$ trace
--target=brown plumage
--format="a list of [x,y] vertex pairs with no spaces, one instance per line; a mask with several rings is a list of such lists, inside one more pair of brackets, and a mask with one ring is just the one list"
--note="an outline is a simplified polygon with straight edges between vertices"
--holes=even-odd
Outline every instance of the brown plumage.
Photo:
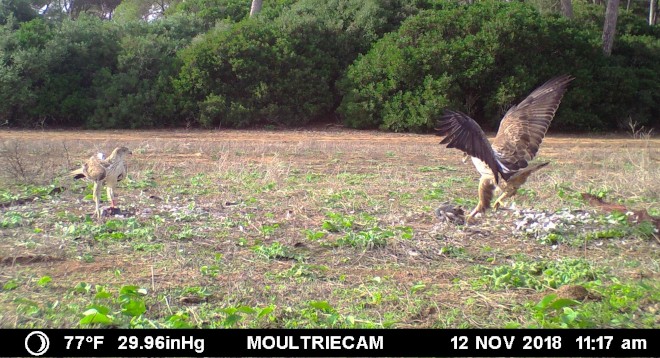
[[127,166],[125,160],[125,156],[132,153],[127,147],[116,147],[107,159],[102,159],[97,156],[90,157],[80,168],[69,173],[75,179],[86,178],[94,183],[93,196],[96,206],[95,213],[97,217],[101,218],[100,201],[100,192],[103,185],[106,185],[107,194],[111,202],[111,208],[115,208],[114,190],[118,182],[125,178],[127,171]]
[[501,205],[503,199],[513,196],[530,175],[549,163],[544,163],[528,167],[529,163],[536,155],[549,126],[558,108],[562,98],[573,78],[567,74],[552,79],[537,88],[517,105],[510,108],[502,119],[496,136],[491,145],[482,129],[474,120],[464,113],[447,110],[438,123],[438,135],[446,136],[439,144],[447,144],[447,148],[457,148],[469,155],[481,176],[479,187],[479,204],[466,218],[466,223],[475,215],[489,208],[495,187],[499,187],[504,192],[495,202],[496,209]]

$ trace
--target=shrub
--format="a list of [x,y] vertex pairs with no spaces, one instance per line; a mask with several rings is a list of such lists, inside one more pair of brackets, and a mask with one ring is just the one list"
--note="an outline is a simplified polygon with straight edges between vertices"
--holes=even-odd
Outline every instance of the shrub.
[[[227,22],[234,23],[239,22],[247,18],[250,12],[251,0],[187,0],[176,3],[174,6],[169,7],[166,12],[167,16],[175,15],[190,15],[201,21],[206,32],[220,22]],[[283,12],[287,10],[293,4],[297,2],[296,0],[269,0],[263,2],[263,6],[259,16],[271,19],[278,17]]]
[[170,79],[178,74],[181,64],[176,54],[179,49],[185,47],[197,33],[201,25],[194,17],[183,15],[175,15],[151,23],[141,22],[129,22],[122,25],[123,36],[119,42],[119,48],[116,55],[117,61],[116,67],[102,69],[97,75],[94,82],[95,94],[94,109],[87,118],[86,126],[93,128],[134,128],[157,127],[182,124],[177,114],[181,105]]
[[207,34],[182,53],[184,66],[177,80],[177,87],[186,101],[184,116],[208,127],[217,125],[242,127],[258,123],[271,123],[287,125],[299,125],[332,115],[341,98],[335,84],[347,67],[359,54],[367,51],[371,44],[385,32],[396,27],[403,18],[416,11],[415,1],[407,0],[375,1],[349,0],[302,0],[282,8],[281,14],[272,21],[262,16],[235,24],[224,23]]
[[331,95],[322,73],[313,70],[314,66],[309,57],[299,55],[292,47],[291,42],[279,37],[272,23],[250,19],[237,24],[228,24],[212,31],[181,53],[183,68],[175,82],[180,94],[186,98],[185,116],[196,119],[200,124],[208,127],[217,125],[242,127],[257,123],[273,123],[289,125],[305,123],[319,113],[327,111],[331,104]]
[[12,19],[14,19],[18,22],[26,22],[31,20],[37,17],[37,13],[32,7],[29,0],[3,0],[0,9],[0,25],[4,25],[12,22]]
[[[3,88],[3,99],[0,110],[8,115],[11,124],[34,125],[48,123],[69,126],[83,125],[85,119],[94,109],[93,83],[96,76],[103,68],[114,68],[118,46],[118,34],[112,24],[103,22],[96,18],[82,16],[75,21],[66,21],[60,24],[50,24],[40,18],[22,24],[18,30],[13,33],[14,39],[6,41],[3,45],[10,47],[4,49],[4,62],[0,71],[9,75],[0,77],[0,88]],[[17,88],[5,94],[4,89],[13,87]]]
[[[371,50],[350,66],[341,87],[345,96],[339,109],[347,125],[359,128],[375,128],[399,131],[423,131],[431,129],[444,107],[460,110],[472,116],[486,128],[495,129],[501,117],[509,107],[522,99],[534,88],[555,75],[569,73],[576,77],[558,112],[554,125],[565,130],[600,130],[615,128],[618,121],[634,113],[640,123],[649,122],[658,111],[657,97],[660,90],[657,74],[649,72],[658,61],[633,65],[626,62],[642,55],[657,58],[657,52],[651,54],[658,41],[657,37],[649,37],[646,44],[638,35],[633,42],[622,36],[620,54],[607,58],[600,53],[600,33],[590,26],[553,15],[542,16],[532,7],[523,3],[480,2],[468,6],[448,4],[437,10],[428,10],[407,19],[396,32],[386,35],[373,46]],[[638,90],[643,90],[645,98],[636,100]]]
[[82,14],[73,20],[55,7],[42,14],[25,12],[26,0],[12,0],[0,13],[0,52],[0,124],[30,127],[47,125],[101,128],[135,128],[188,125],[241,127],[267,123],[295,126],[341,114],[347,126],[401,131],[429,131],[445,107],[465,111],[487,128],[494,129],[507,109],[552,76],[568,72],[576,77],[562,103],[551,129],[572,130],[608,130],[632,120],[645,126],[660,116],[660,27],[646,25],[643,18],[622,10],[613,55],[605,58],[600,48],[604,9],[576,0],[574,22],[555,14],[554,2],[538,1],[549,14],[541,15],[532,6],[517,2],[483,1],[468,5],[446,0],[267,0],[260,15],[249,19],[249,0],[191,0],[174,4],[163,19],[137,21],[140,8],[119,8],[113,22]]
[[301,0],[293,4],[275,20],[282,37],[290,41],[294,51],[308,59],[311,71],[320,72],[332,93],[332,109],[333,113],[339,104],[342,96],[337,87],[337,82],[344,74],[348,66],[361,54],[366,53],[375,42],[386,33],[396,29],[404,19],[418,12],[420,8],[430,7],[429,2],[424,0]]
[[206,29],[213,27],[217,21],[227,20],[233,22],[238,22],[249,15],[249,10],[250,2],[246,0],[186,0],[178,3],[167,9],[166,13],[169,15],[180,14],[190,14],[200,19],[203,23]]
[[40,125],[83,126],[94,128],[139,128],[169,125],[180,125],[178,108],[182,105],[173,89],[171,78],[177,75],[181,65],[176,55],[178,50],[185,47],[201,29],[199,21],[192,16],[175,15],[150,22],[135,21],[110,23],[94,17],[81,16],[76,20],[51,21],[40,18],[23,23],[15,32],[2,28],[7,35],[0,40],[0,119],[14,125],[31,127]]

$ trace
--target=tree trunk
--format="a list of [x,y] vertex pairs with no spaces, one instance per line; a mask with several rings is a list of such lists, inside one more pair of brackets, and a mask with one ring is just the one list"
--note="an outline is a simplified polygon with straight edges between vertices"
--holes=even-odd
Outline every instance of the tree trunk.
[[618,14],[619,0],[608,0],[606,8],[605,18],[602,37],[603,43],[603,51],[606,56],[611,55],[616,29],[616,25]]
[[650,0],[649,11],[649,25],[655,25],[657,20],[657,0]]
[[573,17],[573,13],[572,0],[561,0],[561,11],[563,15],[567,18],[572,19]]
[[627,0],[626,10],[627,12],[630,8],[631,2],[631,0]]
[[250,17],[251,17],[258,14],[261,11],[263,0],[252,0],[251,8],[250,13]]

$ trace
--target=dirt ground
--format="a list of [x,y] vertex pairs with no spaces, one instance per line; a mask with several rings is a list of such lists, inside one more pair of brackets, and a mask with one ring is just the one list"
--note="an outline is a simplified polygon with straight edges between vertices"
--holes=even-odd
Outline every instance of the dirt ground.
[[[268,322],[246,315],[238,326],[268,327],[387,326],[391,322],[396,327],[498,327],[514,322],[523,326],[544,326],[527,306],[557,288],[546,282],[547,290],[532,286],[502,288],[483,278],[485,270],[542,262],[549,267],[568,258],[585,261],[594,273],[568,282],[581,284],[603,297],[620,295],[614,282],[639,282],[656,287],[660,278],[659,243],[626,224],[591,229],[593,240],[580,230],[578,244],[550,243],[512,232],[517,219],[513,211],[490,212],[473,227],[442,223],[433,211],[444,201],[471,209],[476,202],[477,173],[470,163],[462,164],[462,153],[439,146],[440,136],[350,130],[333,126],[310,130],[18,131],[0,130],[0,158],[13,165],[0,178],[7,194],[26,195],[25,179],[37,186],[64,186],[63,192],[0,208],[3,219],[0,229],[0,284],[18,286],[0,292],[2,327],[44,326],[48,327],[75,326],[86,306],[95,302],[94,298],[76,293],[72,288],[82,281],[115,289],[131,283],[149,289],[147,317],[158,324],[174,312],[184,312],[196,328],[226,324],[228,307],[276,307]],[[548,135],[538,155],[552,164],[529,181],[514,201],[518,207],[550,212],[567,208],[583,210],[604,217],[605,213],[579,200],[579,193],[589,192],[625,206],[657,215],[660,211],[660,139],[633,139],[623,136],[594,136]],[[65,173],[99,150],[107,153],[120,144],[134,150],[129,162],[129,182],[118,186],[119,200],[130,215],[126,218],[86,221],[93,207],[86,184],[65,180]],[[604,301],[584,304],[584,321],[611,327],[608,316],[593,319],[593,311],[608,310],[629,317],[628,327],[646,327],[657,323],[658,296],[644,291],[633,297],[635,312],[622,312]],[[318,300],[328,301],[333,310],[310,310]],[[54,283],[43,288],[34,285],[42,276],[50,276]],[[359,239],[377,240],[364,247],[352,245]],[[328,230],[328,225],[348,222],[352,225]],[[39,309],[31,312],[23,299],[34,303]],[[51,309],[52,303],[64,294],[60,307]],[[107,221],[117,220],[116,228],[108,229]],[[373,247],[382,235],[387,244]],[[575,273],[581,261],[565,270]],[[560,317],[552,311],[547,320]]]

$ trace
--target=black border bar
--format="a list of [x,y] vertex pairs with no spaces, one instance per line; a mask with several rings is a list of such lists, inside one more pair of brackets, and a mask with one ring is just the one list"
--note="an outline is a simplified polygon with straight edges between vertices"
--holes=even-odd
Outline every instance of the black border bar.
[[42,357],[66,356],[71,357],[193,357],[198,356],[247,357],[338,357],[435,357],[442,356],[463,357],[468,356],[489,357],[498,356],[521,357],[603,357],[647,357],[658,356],[660,336],[658,329],[40,329],[0,329],[2,340],[1,356],[33,356],[28,350]]

